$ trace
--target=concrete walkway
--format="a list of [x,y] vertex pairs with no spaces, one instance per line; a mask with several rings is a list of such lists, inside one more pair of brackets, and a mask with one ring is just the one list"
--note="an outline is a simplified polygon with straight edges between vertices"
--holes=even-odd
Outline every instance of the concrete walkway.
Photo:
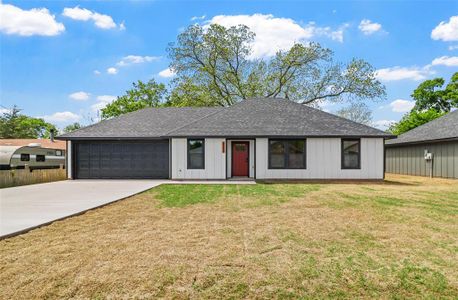
[[18,234],[29,230],[64,218],[82,213],[86,211],[136,194],[162,184],[253,184],[255,181],[182,181],[160,180],[70,180],[0,189],[0,239]]

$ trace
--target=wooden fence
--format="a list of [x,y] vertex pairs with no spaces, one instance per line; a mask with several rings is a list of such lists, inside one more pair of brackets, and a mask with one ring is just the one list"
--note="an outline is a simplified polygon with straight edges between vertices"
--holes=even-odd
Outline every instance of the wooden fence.
[[29,170],[28,168],[24,169],[8,170],[0,170],[0,188],[2,188],[32,184],[48,182],[63,180],[67,179],[66,176],[66,170],[62,167],[58,169],[41,169]]

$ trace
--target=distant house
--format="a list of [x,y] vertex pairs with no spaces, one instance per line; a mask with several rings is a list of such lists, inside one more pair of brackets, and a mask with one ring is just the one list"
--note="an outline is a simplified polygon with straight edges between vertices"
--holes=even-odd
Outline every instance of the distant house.
[[424,176],[428,176],[450,178],[458,178],[458,111],[448,113],[444,116],[411,130],[401,135],[396,139],[386,141],[386,172],[391,173]]
[[192,107],[147,108],[104,121],[58,137],[68,142],[68,178],[161,178],[184,179],[226,179],[243,177],[257,179],[384,179],[384,139],[392,136],[379,130],[285,99],[250,99],[229,107]]
[[54,141],[47,139],[0,139],[0,169],[22,169],[27,166],[31,169],[37,169],[58,168],[65,165],[66,144],[65,141]]
[[65,141],[57,140],[52,141],[51,139],[0,139],[0,146],[27,146],[31,144],[39,144],[43,148],[55,149],[66,150],[66,145]]

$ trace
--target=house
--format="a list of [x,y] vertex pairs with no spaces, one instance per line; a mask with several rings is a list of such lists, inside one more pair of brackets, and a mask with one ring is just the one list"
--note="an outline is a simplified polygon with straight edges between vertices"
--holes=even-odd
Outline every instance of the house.
[[440,177],[449,178],[458,178],[458,110],[445,115],[402,134],[395,139],[386,142],[386,172],[391,173],[422,176]]
[[279,99],[249,99],[229,107],[190,107],[148,108],[104,121],[58,137],[68,142],[68,178],[161,178],[184,179],[222,179],[245,177],[256,179],[384,179],[384,139],[392,136],[379,130],[289,100]]
[[0,146],[27,146],[31,144],[38,144],[43,148],[55,149],[62,150],[66,150],[66,145],[65,141],[46,139],[0,139]]
[[58,141],[47,139],[0,139],[0,170],[19,169],[23,169],[27,166],[31,169],[41,169],[58,168],[65,165],[65,159],[66,143],[63,141]]

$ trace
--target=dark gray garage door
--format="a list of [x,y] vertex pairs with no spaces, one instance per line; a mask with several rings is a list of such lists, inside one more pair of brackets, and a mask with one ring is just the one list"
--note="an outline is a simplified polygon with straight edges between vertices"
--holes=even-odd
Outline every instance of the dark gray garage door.
[[147,141],[149,142],[137,141],[128,142],[122,141],[103,141],[77,142],[74,147],[75,153],[75,174],[76,178],[84,179],[95,178],[120,178],[118,179],[127,178],[137,179],[146,178],[169,178],[169,145],[168,140],[161,140],[159,141]]

